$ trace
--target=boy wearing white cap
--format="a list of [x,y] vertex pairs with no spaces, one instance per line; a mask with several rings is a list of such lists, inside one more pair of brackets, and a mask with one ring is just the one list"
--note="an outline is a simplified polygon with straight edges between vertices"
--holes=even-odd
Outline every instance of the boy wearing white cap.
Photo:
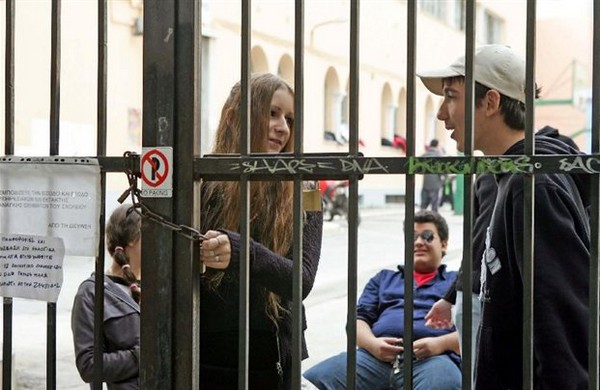
[[[537,174],[535,178],[534,268],[533,369],[535,389],[587,389],[589,297],[590,234],[588,209],[590,205],[589,176],[563,174]],[[498,193],[485,241],[486,245],[481,264],[481,282],[482,322],[479,329],[475,374],[475,389],[522,389],[523,264],[524,174],[497,174]],[[525,87],[525,62],[511,48],[501,45],[486,45],[476,50],[474,61],[475,97],[473,147],[487,155],[524,155]],[[418,74],[424,84],[431,92],[444,97],[437,116],[451,132],[459,151],[465,150],[465,60],[462,56],[447,68]],[[578,154],[577,150],[553,138],[535,136],[535,154]]]

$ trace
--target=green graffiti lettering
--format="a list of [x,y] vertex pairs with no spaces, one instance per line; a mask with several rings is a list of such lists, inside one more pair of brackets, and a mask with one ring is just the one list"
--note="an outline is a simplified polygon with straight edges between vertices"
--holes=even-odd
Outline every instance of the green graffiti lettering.
[[471,172],[471,168],[469,164],[462,161],[453,161],[449,162],[443,161],[437,161],[434,159],[422,159],[418,160],[412,157],[409,159],[408,174],[443,174],[447,173],[460,174],[467,174]]
[[514,160],[504,158],[492,159],[482,159],[477,162],[476,173],[490,173],[494,174],[509,173],[528,173],[533,172],[533,165],[529,162],[530,158],[525,155]]

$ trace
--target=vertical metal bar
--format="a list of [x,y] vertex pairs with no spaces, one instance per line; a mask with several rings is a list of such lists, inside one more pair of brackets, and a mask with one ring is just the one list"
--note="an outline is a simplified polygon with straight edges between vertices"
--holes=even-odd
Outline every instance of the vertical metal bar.
[[[102,390],[103,374],[103,362],[104,342],[103,331],[104,309],[104,291],[105,239],[104,234],[106,210],[106,172],[101,171],[101,195],[100,228],[99,245],[95,265],[94,328],[94,379],[93,386],[94,390]],[[107,130],[107,7],[106,0],[98,0],[98,52],[97,87],[97,156],[106,156]]]
[[304,98],[304,29],[305,22],[304,17],[304,0],[295,1],[295,35],[294,58],[294,136],[294,140],[295,154],[299,156],[303,153],[304,125],[304,114],[303,110]]
[[[5,154],[10,155],[14,154],[14,107],[15,99],[14,76],[14,48],[15,38],[14,34],[15,26],[15,5],[14,0],[7,0],[5,17],[6,21],[5,56]],[[12,387],[12,338],[13,300],[10,296],[3,299],[3,329],[2,386],[3,390],[10,390]]]
[[[404,388],[409,390],[413,388],[412,371],[413,324],[414,296],[413,292],[414,284],[412,275],[414,268],[413,258],[414,254],[413,228],[414,223],[415,179],[414,175],[406,174],[405,223],[405,250],[404,273],[405,277],[404,338],[404,349],[403,360],[404,364],[403,377]],[[416,29],[417,25],[416,0],[409,0],[407,6],[407,72],[406,76],[407,86],[407,115],[406,119],[407,139],[407,158],[415,157],[415,143],[416,107],[415,103],[416,91],[415,79],[416,57]]]
[[[242,175],[240,182],[240,233],[241,239],[239,276],[240,280],[239,307],[238,373],[238,388],[242,390],[248,388],[249,329],[249,241],[250,234],[249,229],[250,206],[249,199],[249,185],[248,176]],[[250,71],[251,27],[251,0],[242,0],[241,47],[241,99],[240,103],[241,117],[241,130],[240,153],[243,157],[249,155],[250,149],[250,88],[249,83]]]
[[60,82],[61,60],[61,0],[52,0],[51,18],[52,22],[51,31],[51,52],[50,99],[50,155],[59,155],[59,132],[60,110]]
[[15,103],[15,87],[14,83],[15,77],[14,65],[15,41],[15,4],[14,0],[6,0],[6,27],[5,50],[5,154],[10,155],[14,154],[14,125]]
[[238,359],[238,389],[243,390],[248,389],[248,368],[249,346],[249,329],[248,325],[249,321],[249,217],[250,213],[249,192],[249,184],[248,177],[245,175],[241,177],[240,184],[240,235],[241,239],[240,254],[240,279],[239,322]]
[[3,340],[2,381],[2,390],[12,390],[12,364],[13,366],[12,357],[12,339],[13,299],[9,297],[5,297],[3,301],[3,329],[4,333]]
[[97,156],[105,156],[107,149],[107,60],[107,0],[98,0],[98,48],[97,93]]
[[[523,212],[524,216],[523,249],[523,336],[522,354],[523,358],[523,376],[522,380],[523,388],[533,388],[533,336],[534,312],[533,308],[534,288],[534,255],[534,237],[535,227],[533,223],[535,216],[535,193],[534,189],[535,181],[535,175],[528,175],[524,181],[524,199]],[[531,155],[535,154],[533,131],[534,127],[535,81],[535,55],[536,21],[536,0],[527,0],[526,51],[526,106],[525,129],[525,155]]]
[[[298,390],[301,385],[301,362],[303,322],[302,299],[303,295],[302,282],[303,260],[303,241],[302,176],[294,178],[293,219],[293,258],[294,262],[293,271],[292,333],[292,366],[291,387]],[[304,123],[303,118],[304,84],[303,74],[304,60],[304,0],[295,1],[295,38],[294,87],[295,91],[294,102],[294,154],[299,157],[303,154],[303,147]]]
[[[141,302],[141,352],[140,383],[142,389],[173,389],[173,377],[173,262],[174,240],[172,232],[155,223],[142,221],[142,237],[151,237],[150,241],[142,239],[143,275],[144,283],[153,287],[144,289],[143,298]],[[144,5],[143,73],[143,129],[142,144],[146,147],[161,147],[172,146],[174,142],[175,68],[174,64],[175,52],[175,3],[159,0],[145,0]],[[173,200],[169,198],[142,198],[145,205],[168,220],[173,220]]]
[[56,389],[56,303],[51,302],[47,304],[47,339],[46,362],[46,375],[47,389]]
[[[590,285],[590,303],[589,354],[588,366],[589,374],[589,389],[598,390],[600,386],[599,379],[599,350],[600,346],[599,335],[600,329],[599,322],[599,277],[600,272],[597,259],[600,255],[599,242],[600,204],[596,201],[591,204],[590,216],[591,220],[591,238]],[[600,153],[600,109],[599,105],[600,99],[600,6],[596,1],[593,6],[593,25],[592,86],[591,151],[594,155]],[[591,199],[600,200],[600,179],[598,175],[592,175]]]
[[[473,174],[465,174],[464,179],[464,195],[463,244],[462,262],[463,310],[462,327],[463,331],[462,338],[462,388],[471,390],[473,377],[472,368],[472,344],[472,319],[473,307],[472,303],[473,251]],[[474,69],[474,57],[476,38],[476,4],[474,0],[466,0],[465,62],[466,67],[465,78],[465,147],[464,152],[466,156],[472,156],[474,147],[473,139],[474,127],[474,88],[475,84]]]
[[[175,55],[175,125],[176,129],[174,163],[173,187],[178,189],[174,194],[174,220],[187,226],[193,226],[194,216],[200,212],[194,209],[194,192],[196,187],[193,172],[193,158],[195,153],[200,153],[195,148],[201,138],[197,118],[200,105],[197,101],[199,97],[198,82],[198,59],[200,34],[196,29],[200,25],[198,16],[201,5],[199,1],[176,0]],[[174,284],[174,297],[173,330],[173,350],[178,352],[173,355],[173,389],[199,389],[199,377],[196,372],[199,365],[199,349],[195,347],[200,333],[198,321],[194,322],[193,317],[197,302],[198,290],[194,295],[194,289],[200,277],[200,264],[193,255],[199,244],[179,235],[175,235],[175,246],[177,250],[173,252],[173,278],[178,282]]]
[[[358,182],[356,177],[350,177],[349,184],[348,239],[348,246],[347,323],[347,388],[356,389],[356,308],[357,302],[358,268],[357,264],[358,256],[358,235],[357,231],[358,223]],[[349,149],[351,155],[358,156],[359,110],[359,83],[360,75],[359,50],[360,4],[359,0],[352,0],[350,4],[350,43],[349,96],[351,109],[349,113]]]
[[[60,97],[61,45],[61,0],[53,0],[51,12],[51,64],[50,113],[50,155],[59,155],[59,140],[60,132],[59,128],[60,114]],[[47,389],[51,390],[56,388],[56,302],[51,302],[47,304],[47,328],[46,373]]]
[[[197,54],[195,67],[194,90],[196,110],[194,112],[194,157],[201,155],[202,147],[202,92],[204,76],[201,71],[203,60],[203,51],[202,10],[202,2],[197,2],[195,7],[194,14],[194,49]],[[192,340],[192,363],[194,368],[192,372],[197,372],[200,365],[200,309],[199,311],[201,295],[201,274],[204,270],[204,266],[200,262],[200,246],[192,243],[192,271],[193,275],[192,284],[192,307],[194,308],[192,312],[193,335]],[[194,217],[192,226],[200,230],[201,223],[201,181],[194,180],[193,205],[192,209]],[[200,376],[195,374],[191,384],[191,390],[199,390],[200,386]]]
[[303,255],[303,221],[302,198],[303,184],[301,176],[294,178],[293,207],[293,287],[292,324],[292,366],[291,389],[301,389],[301,376],[302,326],[302,298],[303,292],[302,285]]

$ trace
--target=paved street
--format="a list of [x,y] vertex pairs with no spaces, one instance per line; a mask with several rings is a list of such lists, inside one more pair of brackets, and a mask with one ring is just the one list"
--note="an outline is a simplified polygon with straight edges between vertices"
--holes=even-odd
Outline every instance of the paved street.
[[[347,222],[338,217],[331,222],[325,222],[321,262],[314,288],[305,302],[308,323],[307,338],[310,357],[303,364],[304,369],[347,348],[345,331],[347,302]],[[362,220],[358,234],[358,245],[359,293],[370,277],[383,268],[393,268],[402,261],[404,250],[402,227],[404,216],[404,206],[392,206],[387,208],[361,209]],[[15,362],[16,389],[45,389],[46,303],[20,299],[14,299],[13,347]],[[64,265],[64,282],[57,305],[57,388],[63,390],[89,390],[88,386],[82,382],[75,368],[70,323],[70,310],[77,285],[95,269],[93,259],[83,258],[66,258]],[[450,224],[449,266],[454,269],[458,268],[462,243],[462,216],[456,216],[447,208],[441,211]]]

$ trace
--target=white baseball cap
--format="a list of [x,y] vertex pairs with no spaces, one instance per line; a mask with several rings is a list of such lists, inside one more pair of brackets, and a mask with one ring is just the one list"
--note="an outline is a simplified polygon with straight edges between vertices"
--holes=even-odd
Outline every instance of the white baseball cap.
[[[525,61],[513,51],[510,47],[502,45],[485,45],[476,49],[474,60],[474,75],[475,81],[489,88],[496,90],[502,94],[519,101],[525,103],[525,86],[526,68]],[[450,66],[444,69],[420,72],[417,73],[428,90],[437,95],[443,96],[443,84],[442,79],[452,77],[461,76],[465,76],[465,55],[454,61]]]

